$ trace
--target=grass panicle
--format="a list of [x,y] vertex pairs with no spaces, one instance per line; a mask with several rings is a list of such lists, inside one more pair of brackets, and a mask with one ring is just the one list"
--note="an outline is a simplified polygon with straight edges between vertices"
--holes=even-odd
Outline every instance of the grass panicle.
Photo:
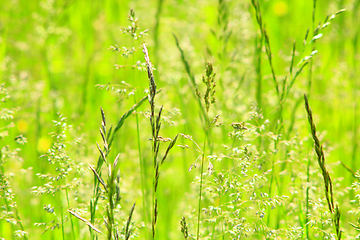
[[[134,89],[132,92],[134,103],[135,105],[137,102],[137,92],[135,87],[137,83],[136,84],[135,77],[135,72],[136,66],[140,70],[142,70],[144,64],[139,60],[135,63],[135,55],[136,49],[134,46],[135,42],[143,38],[147,35],[148,29],[141,32],[139,32],[140,28],[139,21],[135,13],[134,9],[131,8],[129,13],[128,18],[130,25],[124,28],[121,28],[121,32],[131,37],[131,51],[126,47],[122,47],[123,51],[122,52],[122,56],[127,59],[131,54],[132,60],[132,80],[131,84],[133,85]],[[140,135],[141,129],[140,130],[139,118],[138,114],[135,115],[136,121],[137,145],[138,155],[140,167],[141,177],[141,189],[143,197],[142,205],[143,207],[143,219],[147,218],[148,212],[146,211],[147,201],[146,195],[147,195],[146,183],[146,179],[147,175],[146,166],[145,162],[143,158],[142,151]],[[114,48],[117,53],[121,52],[117,45],[114,47],[110,47],[114,52]],[[116,68],[120,67],[116,63]]]
[[205,153],[207,144],[211,145],[210,129],[212,124],[216,122],[219,116],[217,115],[211,123],[209,120],[209,110],[210,106],[216,102],[215,95],[215,89],[216,83],[215,78],[216,74],[214,71],[212,64],[208,62],[205,67],[205,75],[202,76],[202,80],[206,88],[205,92],[202,95],[195,85],[196,94],[202,106],[205,105],[206,114],[205,123],[205,138],[202,150],[200,147],[201,152],[200,175],[200,181],[198,201],[197,218],[197,234],[196,239],[200,239],[200,231],[201,213],[201,209],[203,190],[204,165],[204,163],[206,158]]
[[313,120],[312,112],[306,94],[304,94],[305,108],[307,112],[309,124],[310,124],[312,137],[314,141],[315,149],[318,159],[318,164],[321,170],[323,176],[325,188],[325,195],[327,202],[329,210],[332,215],[332,220],[335,228],[335,232],[338,240],[342,239],[341,238],[340,219],[340,211],[338,205],[334,205],[333,187],[332,183],[331,178],[326,168],[325,161],[325,157],[324,153],[323,148],[316,134],[316,128],[315,124]]
[[[2,126],[0,129],[0,138],[2,145],[0,153],[0,195],[2,214],[0,215],[0,219],[10,224],[10,228],[8,225],[7,226],[16,237],[21,237],[26,240],[28,239],[28,232],[26,232],[19,214],[15,193],[12,187],[11,178],[13,174],[7,173],[6,164],[9,161],[23,161],[19,154],[21,149],[21,148],[11,149],[10,144],[11,141],[8,140],[8,133],[14,126],[13,122],[14,114],[19,110],[16,108],[7,108],[3,106],[10,98],[10,93],[3,82],[0,86],[0,118]],[[27,143],[27,139],[24,136],[20,135],[15,137],[15,142],[20,145],[24,145]]]
[[150,60],[148,51],[145,43],[143,43],[143,49],[144,57],[146,62],[148,78],[149,82],[149,92],[148,99],[150,106],[150,121],[152,136],[152,148],[153,170],[153,182],[152,205],[152,239],[155,238],[157,218],[158,218],[158,206],[157,193],[159,181],[160,173],[160,167],[164,162],[167,157],[169,152],[175,144],[178,137],[177,134],[174,139],[170,141],[170,143],[164,155],[161,160],[158,158],[160,146],[160,142],[165,141],[159,134],[161,127],[161,115],[163,110],[163,106],[161,106],[157,114],[155,114],[155,109],[156,107],[155,102],[155,98],[157,91],[157,89],[153,72],[153,68]]
[[133,215],[135,208],[136,203],[134,203],[130,211],[128,219],[126,223],[125,234],[125,240],[131,239],[130,238],[130,237],[132,233],[133,229],[131,227],[131,223]]
[[180,46],[179,40],[175,34],[173,34],[175,41],[177,47],[181,55],[181,60],[185,68],[185,69],[190,81],[190,85],[189,83],[193,95],[197,101],[201,111],[201,115],[205,121],[205,123],[207,119],[207,115],[205,109],[201,100],[197,95],[197,85],[195,80],[195,76],[190,67],[189,63],[186,58],[183,50]]
[[180,222],[181,227],[181,231],[184,237],[184,239],[188,239],[189,236],[187,223],[186,220],[185,216],[184,218],[183,216]]

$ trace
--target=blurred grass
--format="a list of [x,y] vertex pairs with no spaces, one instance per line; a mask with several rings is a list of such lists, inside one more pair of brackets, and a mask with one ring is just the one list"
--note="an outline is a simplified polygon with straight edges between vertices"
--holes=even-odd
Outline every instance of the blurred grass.
[[[48,132],[56,131],[51,127],[59,112],[68,118],[68,123],[74,126],[74,137],[82,137],[81,147],[68,149],[72,157],[76,162],[94,163],[97,157],[95,142],[100,141],[98,131],[101,119],[99,110],[102,106],[109,122],[114,124],[133,104],[131,98],[118,103],[116,94],[95,88],[96,84],[118,83],[124,81],[132,84],[132,67],[115,69],[114,64],[132,66],[132,58],[124,59],[108,50],[110,44],[131,47],[131,40],[120,33],[119,28],[129,25],[126,19],[130,8],[134,8],[139,19],[141,30],[150,29],[149,34],[145,39],[151,57],[156,69],[155,74],[158,87],[164,89],[157,99],[157,106],[164,105],[165,110],[180,109],[181,115],[173,116],[174,125],[163,125],[163,137],[171,137],[180,132],[191,135],[199,143],[204,142],[204,133],[200,118],[200,109],[190,91],[189,82],[172,34],[176,34],[198,83],[207,60],[213,63],[219,84],[217,91],[218,102],[211,115],[220,114],[224,126],[213,130],[212,135],[216,139],[214,152],[220,152],[223,144],[229,144],[227,133],[231,131],[230,123],[244,121],[251,105],[256,103],[256,72],[253,59],[255,52],[254,40],[259,30],[250,1],[228,1],[228,27],[232,32],[226,51],[222,57],[221,25],[217,23],[218,1],[116,1],[112,0],[96,1],[73,0],[39,1],[10,0],[0,5],[0,80],[6,83],[12,97],[7,106],[20,108],[14,119],[16,127],[9,132],[12,138],[22,133],[29,140],[21,152],[24,162],[8,162],[6,169],[15,174],[12,180],[20,215],[31,239],[60,239],[60,230],[50,231],[41,236],[42,229],[32,225],[37,222],[50,221],[53,217],[42,210],[44,204],[67,208],[65,199],[49,196],[37,196],[31,193],[31,186],[44,184],[35,174],[49,171],[49,167],[40,157],[53,144]],[[314,57],[311,102],[315,121],[320,132],[326,131],[323,136],[326,144],[332,147],[332,152],[326,157],[329,164],[341,161],[355,171],[360,167],[357,161],[359,157],[359,81],[358,70],[360,66],[359,54],[360,20],[359,1],[353,0],[319,1],[317,3],[315,24],[325,19],[326,15],[345,8],[346,12],[340,15],[323,31],[324,36],[315,43],[319,53]],[[311,27],[312,1],[296,1],[275,0],[260,2],[263,21],[270,39],[274,68],[279,80],[287,73],[294,40],[298,54],[302,52],[302,43],[307,29]],[[187,171],[196,158],[196,153],[175,148],[163,168],[158,192],[159,216],[157,231],[157,239],[180,239],[179,220],[196,200],[189,192],[197,170]],[[139,222],[141,199],[135,120],[133,116],[120,131],[113,150],[113,159],[118,152],[123,153],[120,167],[124,181],[122,208],[126,213],[136,199],[138,215],[134,217]],[[262,109],[265,119],[275,120],[277,101],[266,56],[262,53]],[[284,109],[285,129],[289,127],[289,117],[297,100],[307,91],[307,67],[297,81]],[[147,118],[139,117],[143,157],[151,167],[150,126]],[[300,105],[297,111],[292,135],[309,136],[304,110]],[[340,164],[334,164],[331,174],[337,178],[345,178],[336,188],[345,189],[355,180]],[[87,204],[86,194],[91,194],[92,174],[84,167],[86,174],[82,177],[84,188],[91,191],[75,199],[76,193],[71,193],[72,204]],[[134,85],[138,99],[148,87],[146,72],[134,71]],[[82,223],[74,221],[77,231],[81,232],[77,239],[87,239],[88,233]],[[0,221],[0,236],[11,239],[7,223]],[[143,60],[143,53],[138,49],[134,56],[135,60]],[[348,221],[342,213],[344,228],[349,228]],[[347,206],[350,199],[346,197],[342,200]],[[297,64],[302,57],[297,55],[294,60]],[[22,174],[20,169],[33,168]],[[140,111],[145,111],[148,106],[143,106]],[[219,80],[225,86],[221,90]],[[308,47],[305,54],[312,52]],[[221,166],[215,162],[215,168]]]

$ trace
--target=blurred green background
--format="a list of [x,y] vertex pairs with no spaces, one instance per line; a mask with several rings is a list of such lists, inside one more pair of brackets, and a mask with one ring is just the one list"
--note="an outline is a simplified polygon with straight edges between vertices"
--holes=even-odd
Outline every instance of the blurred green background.
[[[22,224],[30,239],[62,239],[61,228],[41,234],[45,228],[33,224],[59,219],[62,214],[67,215],[68,204],[65,195],[33,195],[31,187],[45,184],[46,180],[38,178],[35,174],[55,171],[53,167],[40,157],[52,146],[51,132],[61,132],[59,127],[53,127],[53,120],[59,121],[58,113],[62,114],[73,127],[67,134],[66,143],[78,138],[80,143],[66,147],[68,154],[83,170],[70,175],[80,181],[80,186],[69,189],[70,207],[86,209],[92,194],[93,175],[87,166],[88,162],[95,165],[98,157],[96,142],[101,142],[99,131],[101,124],[100,106],[104,109],[108,124],[114,124],[135,102],[131,94],[102,89],[96,85],[116,84],[129,83],[135,91],[135,100],[139,101],[145,95],[148,88],[147,72],[131,68],[138,61],[145,62],[140,45],[146,41],[158,87],[163,90],[157,97],[157,106],[164,105],[164,116],[169,120],[163,124],[161,136],[173,138],[179,132],[190,135],[201,146],[205,137],[199,108],[190,88],[189,80],[173,35],[177,37],[196,80],[200,84],[207,60],[212,63],[217,74],[216,104],[210,111],[212,117],[219,113],[223,125],[212,132],[213,148],[207,154],[220,154],[223,145],[232,143],[227,134],[232,131],[231,123],[245,121],[251,106],[257,104],[257,80],[259,73],[257,66],[261,66],[261,109],[265,119],[275,122],[277,101],[268,60],[263,45],[260,65],[257,64],[256,48],[260,33],[251,1],[232,1],[160,0],[156,1],[96,0],[48,0],[42,1],[8,0],[0,2],[0,77],[11,97],[2,107],[17,108],[13,119],[1,120],[2,127],[12,121],[16,126],[9,129],[9,137],[2,137],[1,146],[9,145],[13,149],[20,147],[12,140],[20,134],[28,139],[19,153],[23,161],[7,161],[2,171],[8,174]],[[294,115],[294,127],[289,133],[281,132],[285,140],[297,135],[305,137],[310,135],[302,98],[304,92],[310,96],[315,121],[328,151],[327,162],[334,164],[331,175],[342,180],[336,188],[343,189],[350,187],[355,178],[339,162],[356,171],[359,167],[359,72],[360,2],[356,0],[317,0],[313,22],[313,1],[261,0],[260,4],[263,22],[270,40],[273,66],[280,82],[289,71],[293,44],[296,43],[295,65],[315,47],[318,51],[311,63],[312,74],[307,65],[294,84],[284,108],[284,123],[286,130],[292,124],[290,120]],[[194,151],[177,148],[171,152],[160,177],[159,206],[159,218],[157,228],[157,239],[181,239],[179,222],[184,213],[196,208],[196,186],[192,182],[199,173],[196,168],[189,173],[188,169],[198,156]],[[138,209],[134,217],[138,224],[142,224],[142,204],[136,123],[134,114],[127,121],[118,134],[112,150],[111,159],[121,152],[122,195],[121,210],[125,220],[132,205],[136,200]],[[139,110],[140,147],[149,175],[151,171],[151,134],[146,101]],[[120,27],[127,27],[130,8],[134,8],[141,30],[149,29],[147,36],[136,41],[120,31]],[[74,218],[76,237],[71,234],[69,221],[65,223],[65,239],[90,239],[87,226]],[[313,30],[330,15],[342,9],[347,11],[338,15],[322,33],[322,37],[314,43],[310,43]],[[18,225],[10,225],[3,217],[0,221],[0,237],[11,240]],[[126,58],[108,48],[115,45],[136,48],[134,55]],[[56,217],[42,210],[45,203],[55,207]],[[354,196],[347,192],[345,197],[339,196],[338,201],[347,205]],[[215,163],[215,170],[229,167],[229,163]],[[347,222],[356,220],[347,218],[344,212],[344,228],[352,228]],[[308,28],[310,31],[306,46],[302,45]],[[145,239],[145,228],[138,230],[141,239]],[[125,66],[117,69],[114,64]],[[309,88],[309,76],[313,79]],[[151,178],[146,185],[151,187]]]

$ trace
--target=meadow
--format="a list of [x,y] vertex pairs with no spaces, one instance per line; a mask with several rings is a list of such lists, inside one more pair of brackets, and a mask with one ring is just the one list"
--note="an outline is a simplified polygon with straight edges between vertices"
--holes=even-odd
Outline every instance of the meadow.
[[306,0],[302,1],[276,0],[217,1],[185,0],[129,1],[101,0],[8,0],[0,3],[0,137],[1,141],[0,170],[0,239],[283,239],[360,239],[360,146],[360,75],[360,0]]

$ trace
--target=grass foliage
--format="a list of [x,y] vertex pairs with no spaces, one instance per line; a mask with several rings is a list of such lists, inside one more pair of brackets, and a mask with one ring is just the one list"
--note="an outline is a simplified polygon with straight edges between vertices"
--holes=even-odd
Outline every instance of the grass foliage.
[[360,3],[355,0],[319,1],[259,0],[237,1],[129,1],[41,0],[37,1],[9,0],[0,10],[0,207],[0,239],[262,239],[360,239],[359,93],[360,85],[359,73]]

